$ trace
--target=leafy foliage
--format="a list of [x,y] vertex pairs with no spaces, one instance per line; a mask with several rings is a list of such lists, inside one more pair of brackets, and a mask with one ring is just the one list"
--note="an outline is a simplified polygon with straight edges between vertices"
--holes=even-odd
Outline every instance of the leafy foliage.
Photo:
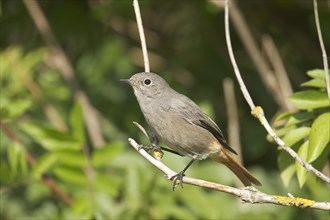
[[[297,92],[289,97],[289,99],[295,107],[299,109],[299,111],[294,113],[284,112],[275,119],[275,123],[281,121],[283,125],[277,127],[276,131],[278,135],[283,137],[284,142],[289,146],[297,150],[299,156],[307,162],[313,164],[316,168],[321,169],[323,168],[329,155],[330,115],[330,103],[326,93],[325,75],[323,70],[314,70],[307,73],[312,79],[302,84],[303,87],[311,87],[311,90]],[[278,162],[280,167],[282,179],[286,185],[288,185],[295,172],[296,173],[300,187],[303,187],[308,177],[312,179],[316,177],[308,174],[307,170],[298,163],[287,157],[283,153],[278,157]]]

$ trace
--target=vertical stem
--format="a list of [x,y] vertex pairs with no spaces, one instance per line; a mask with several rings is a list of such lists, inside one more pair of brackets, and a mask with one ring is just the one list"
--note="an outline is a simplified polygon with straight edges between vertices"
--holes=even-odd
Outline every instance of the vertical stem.
[[143,55],[144,62],[145,72],[150,72],[150,68],[148,55],[146,43],[144,31],[142,21],[139,5],[138,0],[133,0],[133,4],[136,17],[138,28],[139,33],[141,42],[141,44]]

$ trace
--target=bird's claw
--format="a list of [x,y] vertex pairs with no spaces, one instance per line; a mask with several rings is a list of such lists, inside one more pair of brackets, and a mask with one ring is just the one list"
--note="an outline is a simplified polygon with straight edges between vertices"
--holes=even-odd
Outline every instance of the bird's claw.
[[148,153],[153,152],[155,157],[160,158],[162,158],[164,154],[160,146],[158,145],[151,144],[153,145],[150,146],[140,145],[138,149],[139,150],[143,149],[148,152]]
[[182,189],[183,187],[183,177],[185,176],[183,171],[180,172],[170,178],[172,181],[173,179],[173,185],[172,190],[174,191],[176,187],[180,185]]

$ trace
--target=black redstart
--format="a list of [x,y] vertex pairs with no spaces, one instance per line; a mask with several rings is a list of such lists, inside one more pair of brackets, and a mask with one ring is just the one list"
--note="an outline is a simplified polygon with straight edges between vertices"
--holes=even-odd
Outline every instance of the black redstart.
[[209,157],[215,161],[224,164],[238,177],[245,186],[249,186],[253,184],[260,185],[262,184],[230,154],[236,153],[227,143],[220,129],[211,118],[206,115],[191,99],[173,90],[163,78],[156,74],[152,73],[143,72],[133,75],[130,79],[122,80],[133,87],[135,95],[137,99],[143,114],[147,122],[154,130],[159,138],[172,149],[183,156],[188,156],[192,158],[189,164],[180,172],[172,178],[174,181],[173,190],[177,184],[178,180],[182,187],[182,180],[184,173],[193,162],[197,160],[201,160]]

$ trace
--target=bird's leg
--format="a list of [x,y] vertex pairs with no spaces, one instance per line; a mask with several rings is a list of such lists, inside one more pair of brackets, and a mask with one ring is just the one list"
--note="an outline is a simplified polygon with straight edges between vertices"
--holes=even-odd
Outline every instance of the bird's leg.
[[193,158],[184,169],[175,175],[170,178],[170,179],[174,181],[172,190],[174,191],[176,187],[176,186],[180,185],[183,189],[183,180],[182,180],[185,175],[184,174],[189,167],[196,161],[196,158]]
[[175,151],[167,148],[161,147],[159,144],[159,140],[155,132],[153,131],[150,136],[148,133],[148,137],[151,144],[151,146],[148,146],[140,145],[140,149],[142,148],[148,152],[153,151],[157,154],[158,154],[161,159],[163,155],[163,150],[168,152],[182,156],[182,155]]
[[155,132],[153,131],[150,136],[148,133],[148,137],[151,144],[151,146],[140,145],[139,149],[141,149],[141,148],[149,152],[153,151],[155,156],[159,158],[162,158],[164,153],[163,154],[162,148],[163,147],[159,146],[159,141],[157,136]]

